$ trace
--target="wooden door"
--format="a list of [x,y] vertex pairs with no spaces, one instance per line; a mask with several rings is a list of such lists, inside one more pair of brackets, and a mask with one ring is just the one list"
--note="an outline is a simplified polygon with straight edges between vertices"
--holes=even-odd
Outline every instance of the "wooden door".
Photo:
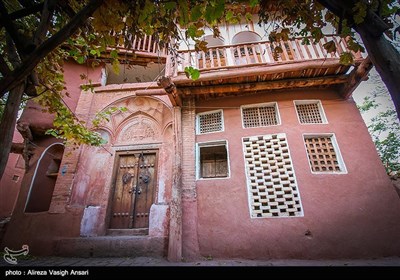
[[117,168],[114,186],[114,193],[111,216],[110,229],[148,228],[149,224],[149,216],[150,208],[154,200],[155,190],[156,184],[157,156],[156,152],[147,152],[140,152],[121,154],[118,157],[116,168]]

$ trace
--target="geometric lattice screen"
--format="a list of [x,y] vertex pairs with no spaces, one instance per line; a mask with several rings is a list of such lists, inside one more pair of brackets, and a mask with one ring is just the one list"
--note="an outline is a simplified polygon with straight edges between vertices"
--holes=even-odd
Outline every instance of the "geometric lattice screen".
[[214,112],[207,113],[203,113],[198,115],[198,133],[201,134],[205,133],[223,131],[222,111],[212,111]]
[[263,126],[278,125],[279,121],[277,116],[277,112],[275,104],[267,105],[251,107],[246,107],[242,108],[243,124],[244,128],[258,127]]
[[304,140],[310,164],[312,171],[317,172],[339,172],[343,171],[344,166],[340,159],[336,153],[333,142],[332,136],[305,136]]
[[324,119],[321,113],[319,105],[319,101],[316,101],[312,103],[300,103],[300,104],[296,102],[296,108],[300,123],[307,124],[314,124],[325,123]]
[[285,133],[247,137],[243,138],[243,144],[247,177],[247,183],[250,207],[251,217],[281,217],[302,216],[302,208],[298,189],[287,143]]

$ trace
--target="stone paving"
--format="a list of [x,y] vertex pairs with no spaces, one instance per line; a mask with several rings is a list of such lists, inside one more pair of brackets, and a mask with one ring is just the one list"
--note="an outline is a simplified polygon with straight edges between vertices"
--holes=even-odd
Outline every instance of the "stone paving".
[[[144,257],[128,258],[72,258],[50,257],[31,257],[27,259],[18,260],[17,267],[106,267],[122,267],[145,266],[209,266],[242,266],[278,267],[289,266],[293,266],[297,267],[306,266],[333,267],[331,266],[361,266],[365,267],[369,266],[380,267],[400,267],[400,257],[393,257],[373,259],[362,259],[322,260],[306,260],[288,259],[264,260],[227,259],[206,259],[190,262],[170,262],[165,259],[159,258]],[[15,265],[9,264],[2,259],[0,261],[0,267],[15,267]]]

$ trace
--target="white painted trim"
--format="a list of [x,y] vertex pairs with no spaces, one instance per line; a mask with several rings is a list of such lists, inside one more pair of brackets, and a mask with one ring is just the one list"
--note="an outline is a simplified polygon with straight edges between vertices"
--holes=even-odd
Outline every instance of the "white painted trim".
[[[196,135],[201,135],[213,133],[224,132],[224,118],[223,109],[217,109],[219,110],[214,110],[200,113],[196,114],[196,127],[195,132],[196,130]],[[216,131],[204,133],[200,133],[200,116],[214,113],[218,113],[216,112],[221,112],[221,129],[220,131]]]
[[37,171],[40,165],[42,159],[48,150],[52,147],[56,145],[61,145],[65,147],[65,145],[61,143],[54,143],[50,145],[44,150],[39,158],[35,168],[34,175],[33,175],[29,189],[27,198],[25,203],[24,212],[25,214],[26,208],[30,198],[33,185],[34,182],[37,174]]
[[[249,129],[261,127],[271,127],[278,126],[282,124],[280,115],[279,111],[278,102],[269,102],[265,103],[259,103],[244,105],[240,106],[241,118],[242,124],[242,128],[245,129]],[[261,107],[275,107],[277,122],[277,124],[275,125],[262,126],[252,127],[245,127],[244,124],[243,108],[258,108]]]
[[[322,105],[322,101],[317,99],[311,99],[309,100],[293,100],[294,105],[298,122],[302,125],[309,125],[318,124],[316,125],[324,124],[328,124],[328,120],[327,119]],[[299,113],[296,105],[302,105],[305,104],[317,104],[319,110],[320,116],[321,114],[322,123],[301,123],[299,116]]]
[[[242,137],[241,141],[243,157],[243,162],[244,170],[246,181],[246,187],[248,202],[248,207],[250,219],[262,219],[269,218],[267,219],[288,218],[295,218],[304,217],[304,208],[301,199],[300,189],[296,175],[295,169],[292,156],[290,151],[290,147],[288,139],[286,133],[269,133],[271,134],[258,135],[246,136]],[[293,171],[293,177],[295,181],[297,189],[298,195],[299,203],[301,207],[301,214],[298,216],[288,216],[266,217],[252,217],[251,200],[252,202],[250,187],[250,180],[247,171],[245,155],[245,147],[243,139],[246,138],[262,136],[273,135],[280,135],[278,134],[282,134],[284,135],[287,142],[288,153],[290,157],[291,165],[291,167]]]
[[[230,177],[230,165],[229,148],[228,141],[226,140],[214,140],[216,141],[211,141],[196,143],[195,150],[195,166],[196,180],[214,180],[229,179]],[[200,177],[200,169],[201,165],[200,158],[200,148],[203,147],[207,147],[222,146],[224,144],[227,152],[227,163],[228,173],[226,177],[205,178]]]
[[302,135],[303,139],[303,143],[306,138],[319,137],[330,137],[332,142],[333,147],[335,151],[338,163],[341,170],[342,171],[330,171],[318,172],[312,171],[312,169],[308,155],[307,149],[305,145],[304,146],[305,151],[307,160],[312,174],[321,175],[344,174],[348,174],[348,172],[344,161],[342,156],[334,133],[303,133]]

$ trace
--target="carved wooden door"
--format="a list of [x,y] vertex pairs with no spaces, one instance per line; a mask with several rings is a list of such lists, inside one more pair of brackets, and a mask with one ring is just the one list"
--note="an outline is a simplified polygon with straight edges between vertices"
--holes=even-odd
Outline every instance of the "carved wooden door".
[[117,166],[117,170],[112,207],[110,226],[111,229],[148,228],[149,224],[149,216],[150,208],[154,200],[156,183],[157,165],[157,154],[154,152],[137,152],[124,154],[119,155]]

